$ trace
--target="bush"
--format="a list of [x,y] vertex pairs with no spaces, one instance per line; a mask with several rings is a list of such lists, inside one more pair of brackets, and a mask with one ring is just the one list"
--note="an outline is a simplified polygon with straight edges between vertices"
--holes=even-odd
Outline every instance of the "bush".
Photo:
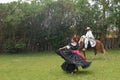
[[14,40],[10,40],[10,39],[6,41],[4,45],[4,51],[7,52],[13,53],[18,52],[22,52],[25,47],[25,43],[23,42],[15,42]]
[[15,45],[16,52],[22,52],[25,47],[25,43],[21,42],[17,43]]
[[14,45],[15,45],[14,41],[9,39],[9,40],[6,41],[4,45],[4,51],[6,52],[10,52],[11,53],[15,52],[15,49]]

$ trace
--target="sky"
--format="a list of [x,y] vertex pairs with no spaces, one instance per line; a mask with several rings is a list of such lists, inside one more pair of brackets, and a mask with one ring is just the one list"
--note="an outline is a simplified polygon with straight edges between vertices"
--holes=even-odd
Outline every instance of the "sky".
[[8,3],[14,1],[19,1],[17,0],[0,0],[0,3]]

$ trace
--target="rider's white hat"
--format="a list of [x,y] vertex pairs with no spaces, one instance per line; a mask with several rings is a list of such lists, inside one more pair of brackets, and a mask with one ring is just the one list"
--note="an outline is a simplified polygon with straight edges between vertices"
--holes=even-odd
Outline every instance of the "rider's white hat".
[[90,27],[87,27],[86,30],[90,30]]

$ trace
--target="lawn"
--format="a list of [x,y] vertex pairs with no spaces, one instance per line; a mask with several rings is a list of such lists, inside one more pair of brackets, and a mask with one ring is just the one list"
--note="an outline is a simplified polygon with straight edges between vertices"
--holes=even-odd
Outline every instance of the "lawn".
[[120,80],[120,51],[119,49],[116,49],[112,50],[107,50],[107,52],[106,59],[103,58],[101,54],[97,54],[94,58],[93,60],[92,56],[93,58],[93,51],[87,52],[87,57],[89,61],[92,61],[92,63],[90,67],[86,69],[81,69],[83,68],[79,67],[79,72],[73,74],[67,73],[62,70],[60,66],[64,61],[62,58],[53,52],[49,53],[48,52],[38,53],[30,53],[22,54],[24,53],[14,54],[1,54],[0,57],[0,80]]

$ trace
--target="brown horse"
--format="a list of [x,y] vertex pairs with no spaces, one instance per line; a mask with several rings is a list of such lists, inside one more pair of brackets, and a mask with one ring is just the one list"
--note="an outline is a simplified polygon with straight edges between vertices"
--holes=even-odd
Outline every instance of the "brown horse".
[[[105,58],[104,54],[105,56],[105,51],[104,46],[102,42],[103,41],[98,40],[94,40],[96,41],[96,43],[95,47],[88,47],[88,50],[90,48],[94,50],[94,55],[98,54],[97,53],[97,51],[101,52]],[[84,41],[83,43],[84,39],[82,36],[79,41],[80,41],[80,45],[78,49],[80,50],[83,49],[84,45]],[[84,56],[86,57],[85,51],[83,51]]]

